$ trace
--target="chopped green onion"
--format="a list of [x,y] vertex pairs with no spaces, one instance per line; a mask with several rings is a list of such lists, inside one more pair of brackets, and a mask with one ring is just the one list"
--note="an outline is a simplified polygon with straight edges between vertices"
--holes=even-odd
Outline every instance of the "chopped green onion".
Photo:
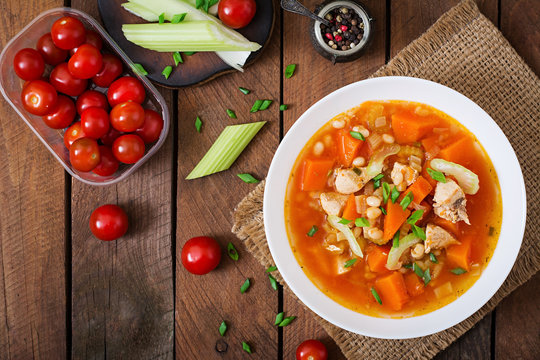
[[318,231],[318,227],[315,225],[313,225],[307,234],[307,236],[312,237],[313,237],[314,234]]
[[247,278],[241,287],[240,290],[242,294],[246,292],[250,286],[250,280],[251,279]]
[[165,13],[161,13],[158,18],[159,24],[163,24],[165,19]]
[[279,108],[280,111],[284,111],[288,109],[288,105],[284,104],[281,104]]
[[424,277],[424,273],[421,268],[416,264],[418,263],[413,263],[413,267],[412,268],[416,275],[422,278]]
[[360,217],[355,220],[355,226],[360,227],[368,227],[370,226],[370,222],[365,218],[364,217]]
[[272,104],[273,100],[264,100],[259,109],[259,111],[261,111],[265,110]]
[[228,169],[234,162],[256,134],[266,122],[262,122],[250,123],[246,124],[227,126],[198,164],[185,179],[193,179],[205,176]]
[[226,109],[227,114],[230,118],[237,119],[237,117],[234,111],[230,109]]
[[404,264],[403,267],[407,269],[412,269],[412,264]]
[[340,218],[342,219],[338,222],[341,224],[346,225],[350,223],[352,221],[344,218]]
[[345,263],[344,267],[347,268],[351,267],[356,263],[357,259],[358,258],[353,258],[349,260],[345,262]]
[[275,266],[271,266],[267,269],[266,270],[267,273],[272,272],[277,270],[277,267]]
[[167,66],[163,69],[162,74],[165,78],[166,79],[168,79],[172,71],[172,66]]
[[275,277],[274,277],[270,274],[268,274],[269,279],[271,286],[274,290],[277,290],[278,289],[277,285],[277,281],[276,281]]
[[430,270],[429,268],[424,272],[423,281],[424,279],[424,284],[425,286],[428,285],[428,284],[431,280]]
[[172,16],[171,22],[172,24],[176,24],[182,22],[185,18],[187,14],[188,13],[183,13],[179,14],[176,14]]
[[354,167],[353,170],[358,176],[361,176],[362,174],[362,170],[356,167]]
[[148,75],[148,73],[141,64],[137,63],[134,63],[133,66],[132,65],[134,71],[138,74],[144,76]]
[[427,171],[431,178],[437,181],[442,183],[446,183],[447,181],[445,176],[442,172],[434,170],[430,168],[427,168]]
[[433,263],[438,263],[438,261],[435,255],[436,254],[431,253],[429,254],[430,260]]
[[378,189],[381,185],[381,184],[380,180],[385,176],[382,174],[380,174],[376,176],[372,179],[373,181],[374,189]]
[[408,192],[402,200],[401,199],[400,205],[404,211],[405,210],[408,209],[407,208],[413,200],[414,199],[414,195],[411,190],[410,192]]
[[408,218],[406,222],[411,225],[414,225],[422,216],[424,212],[424,210],[415,210],[412,215]]
[[219,328],[219,332],[221,336],[224,336],[227,330],[227,325],[225,321],[221,321],[223,322],[221,323]]
[[423,229],[419,227],[416,225],[412,225],[412,231],[414,235],[423,240],[426,240],[426,235]]
[[376,301],[381,305],[382,305],[382,303],[381,299],[379,295],[374,287],[371,287],[371,292]]
[[256,100],[252,107],[250,111],[251,113],[255,113],[255,112],[259,111],[260,108],[263,103],[263,100]]
[[394,186],[392,189],[390,198],[391,198],[392,203],[395,203],[400,194],[400,192],[396,189],[398,188]]
[[451,270],[450,270],[453,274],[458,275],[459,275],[463,274],[467,272],[466,270],[460,267],[456,267],[458,268],[455,268]]
[[365,137],[359,132],[355,131],[350,131],[350,133],[351,137],[352,137],[359,140],[365,141]]
[[285,76],[287,79],[292,77],[294,74],[296,68],[296,64],[288,64],[285,70]]
[[179,63],[183,63],[183,60],[179,51],[173,53],[173,58],[175,62],[175,66],[178,66]]
[[285,318],[279,323],[278,327],[284,327],[289,325],[296,317],[297,316],[290,316]]
[[242,342],[242,347],[244,351],[250,354],[252,354],[252,349],[251,351],[250,345],[245,342]]
[[236,249],[232,243],[230,241],[227,246],[227,252],[229,256],[232,260],[236,261],[239,259],[239,255]]
[[388,199],[390,195],[390,188],[388,183],[387,182],[383,182],[382,184],[383,194],[383,203],[387,203]]
[[251,92],[250,90],[243,87],[239,87],[239,89],[242,93],[246,95],[250,93]]
[[283,320],[284,316],[284,312],[281,312],[277,314],[276,317],[274,325],[279,325]]
[[400,232],[401,231],[397,230],[393,238],[393,242],[392,247],[395,248],[399,247],[399,242]]
[[251,183],[249,184],[258,183],[261,181],[252,176],[252,175],[248,173],[244,173],[242,174],[237,174],[237,175],[240,179],[246,183]]
[[330,169],[327,174],[327,177],[330,177],[332,174],[334,170],[332,169]]
[[387,215],[387,213],[386,209],[385,209],[381,206],[379,207],[382,213],[382,214]]
[[197,132],[201,133],[202,124],[203,124],[200,118],[199,119],[198,115],[195,121],[195,125]]
[[191,56],[197,53],[198,52],[191,51],[193,52],[183,52],[183,54],[187,56]]

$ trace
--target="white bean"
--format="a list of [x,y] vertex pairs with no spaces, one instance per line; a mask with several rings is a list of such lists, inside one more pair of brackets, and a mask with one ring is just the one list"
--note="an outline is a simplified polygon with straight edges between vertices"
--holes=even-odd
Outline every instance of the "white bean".
[[423,244],[419,243],[418,245],[417,243],[411,251],[411,254],[414,259],[419,259],[423,257],[424,255],[424,251],[425,249]]
[[380,229],[376,228],[371,228],[367,230],[368,237],[374,240],[378,240],[382,238],[383,237],[383,233]]
[[316,142],[313,148],[313,154],[317,156],[319,156],[323,153],[324,149],[324,144],[322,142],[318,141],[319,142]]
[[374,219],[378,218],[381,214],[382,213],[380,209],[377,207],[369,207],[366,211],[366,215],[368,218],[369,219]]
[[366,200],[367,205],[378,208],[379,207],[381,203],[381,199],[379,197],[375,196],[369,196]]
[[363,157],[357,157],[353,160],[352,164],[355,166],[361,167],[361,166],[365,165],[365,158]]
[[394,143],[395,141],[394,137],[392,135],[388,134],[383,134],[382,136],[383,142],[390,144]]
[[332,122],[332,126],[337,129],[339,129],[344,128],[345,124],[345,122],[341,120],[336,120]]
[[397,185],[402,183],[404,179],[403,175],[401,171],[397,171],[393,176],[392,179],[394,184]]

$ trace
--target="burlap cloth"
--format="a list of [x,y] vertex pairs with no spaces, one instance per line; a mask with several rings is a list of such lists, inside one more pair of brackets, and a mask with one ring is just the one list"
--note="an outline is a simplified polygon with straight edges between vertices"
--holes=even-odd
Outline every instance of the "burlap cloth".
[[[409,76],[427,79],[449,86],[470,98],[480,106],[496,121],[510,141],[518,156],[525,180],[528,199],[528,217],[523,244],[512,271],[500,289],[486,305],[466,320],[447,330],[425,337],[406,340],[385,340],[366,337],[345,331],[330,324],[314,314],[328,333],[336,342],[348,359],[399,359],[404,358],[429,359],[445,348],[472,327],[488,313],[507,295],[534,275],[540,268],[540,240],[538,234],[540,187],[537,180],[539,165],[540,80],[524,62],[494,25],[480,13],[475,2],[466,0],[450,10],[419,38],[402,50],[393,60],[376,72],[373,76]],[[262,209],[264,181],[235,208],[233,232],[245,243],[248,250],[266,267],[272,265],[273,261],[265,238]],[[285,296],[295,296],[285,285]]]

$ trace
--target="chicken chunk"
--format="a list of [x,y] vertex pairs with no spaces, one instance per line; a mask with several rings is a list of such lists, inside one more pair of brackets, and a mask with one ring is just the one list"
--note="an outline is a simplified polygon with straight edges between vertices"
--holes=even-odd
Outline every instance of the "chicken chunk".
[[398,185],[404,182],[408,186],[415,182],[419,175],[418,171],[409,166],[400,163],[395,161],[391,174],[391,178],[394,184],[394,185]]
[[437,182],[434,198],[434,203],[433,207],[435,214],[454,223],[459,221],[463,221],[468,224],[470,224],[466,209],[466,200],[464,192],[458,184],[452,180],[448,179],[446,183]]
[[348,198],[348,196],[332,192],[327,193],[321,193],[320,198],[320,202],[323,209],[328,215],[333,215],[340,216]]
[[356,171],[352,169],[339,169],[335,171],[336,176],[335,181],[335,187],[338,192],[342,194],[349,194],[354,193],[358,191],[363,188],[368,181],[361,175],[366,171],[363,169],[356,168]]
[[428,223],[426,230],[426,239],[424,244],[425,248],[424,252],[427,254],[433,249],[439,249],[448,247],[450,245],[459,244],[455,237],[447,231],[441,227]]

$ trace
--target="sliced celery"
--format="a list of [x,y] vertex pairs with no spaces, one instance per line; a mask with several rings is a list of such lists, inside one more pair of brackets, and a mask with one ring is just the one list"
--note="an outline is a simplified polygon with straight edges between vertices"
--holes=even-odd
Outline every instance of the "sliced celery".
[[229,126],[226,127],[208,151],[193,170],[185,179],[193,179],[205,176],[228,169],[234,162],[249,143],[266,122],[264,121],[253,123]]
[[[209,7],[208,12],[210,14],[217,16],[218,12],[218,8],[219,2],[218,0],[213,6]],[[190,4],[195,7],[196,5],[196,0],[183,0],[186,2]]]
[[127,3],[123,3],[120,5],[129,12],[142,18],[150,22],[157,22],[159,19],[159,14],[156,14],[156,12],[140,4],[136,3],[129,2]]

